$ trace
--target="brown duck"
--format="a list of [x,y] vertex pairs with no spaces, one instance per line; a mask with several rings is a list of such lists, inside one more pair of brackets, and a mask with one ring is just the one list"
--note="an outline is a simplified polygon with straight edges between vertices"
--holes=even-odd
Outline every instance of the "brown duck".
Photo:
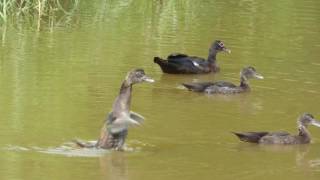
[[236,132],[232,132],[242,141],[253,143],[266,144],[305,144],[310,143],[311,139],[311,137],[310,133],[307,129],[308,125],[313,125],[319,127],[320,127],[320,122],[314,119],[313,115],[312,115],[308,113],[305,113],[299,117],[297,123],[298,121],[298,134],[296,135],[292,135],[286,132],[240,132],[242,133]]
[[132,88],[134,84],[145,82],[154,82],[154,80],[146,75],[143,69],[135,69],[128,73],[126,77],[121,86],[119,95],[118,95],[113,104],[112,111],[108,115],[106,120],[101,130],[100,136],[96,144],[92,144],[76,140],[77,145],[81,147],[85,147],[90,148],[94,147],[99,148],[106,149],[123,150],[124,145],[128,132],[128,128],[132,126],[138,126],[142,124],[144,120],[143,116],[142,116],[137,113],[130,111]]
[[201,92],[209,94],[232,94],[245,92],[250,90],[249,83],[249,79],[255,78],[256,79],[263,79],[263,76],[258,73],[257,73],[255,68],[251,66],[249,66],[243,68],[240,73],[240,85],[236,85],[232,83],[226,81],[208,82],[187,83],[183,83],[182,85],[186,87],[188,90],[197,92]]

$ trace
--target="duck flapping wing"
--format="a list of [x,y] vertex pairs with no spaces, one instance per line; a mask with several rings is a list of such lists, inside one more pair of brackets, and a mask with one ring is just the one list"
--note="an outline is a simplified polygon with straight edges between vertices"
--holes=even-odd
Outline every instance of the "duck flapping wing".
[[135,112],[131,111],[130,112],[130,118],[139,123],[140,126],[144,121],[144,117],[141,115]]
[[122,131],[126,130],[130,127],[134,126],[138,126],[142,124],[144,120],[144,117],[137,113],[130,111],[130,113],[129,114],[125,113],[121,114],[122,115],[118,117],[114,116],[112,112],[109,113],[107,119],[107,129],[112,133],[118,133]]

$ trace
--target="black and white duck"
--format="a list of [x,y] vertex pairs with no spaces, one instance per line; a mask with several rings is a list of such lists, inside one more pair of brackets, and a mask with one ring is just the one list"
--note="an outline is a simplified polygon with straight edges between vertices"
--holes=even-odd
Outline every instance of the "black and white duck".
[[222,51],[230,53],[231,51],[225,47],[224,43],[220,40],[216,40],[211,46],[209,50],[208,58],[206,59],[200,57],[185,55],[187,54],[176,53],[170,54],[167,58],[167,60],[163,59],[159,57],[154,57],[154,63],[157,63],[161,68],[164,73],[175,74],[196,74],[207,73],[214,72],[212,73],[218,72],[220,68],[219,67],[217,63],[216,56],[218,52],[222,52]]
[[257,73],[255,68],[250,66],[242,69],[240,73],[240,85],[236,85],[232,83],[224,81],[210,82],[205,82],[187,83],[183,83],[183,86],[192,91],[198,92],[202,92],[210,94],[229,94],[240,93],[245,92],[250,90],[249,83],[249,79],[254,78],[259,79],[263,79],[263,76]]
[[306,144],[310,143],[311,139],[311,137],[310,133],[307,129],[308,125],[313,125],[319,127],[320,127],[320,123],[318,120],[314,119],[314,116],[308,113],[304,113],[299,117],[297,122],[298,124],[298,134],[296,135],[292,135],[287,132],[269,132],[265,131],[259,132],[232,132],[242,141],[253,143],[266,144],[284,144],[282,145],[291,144]]

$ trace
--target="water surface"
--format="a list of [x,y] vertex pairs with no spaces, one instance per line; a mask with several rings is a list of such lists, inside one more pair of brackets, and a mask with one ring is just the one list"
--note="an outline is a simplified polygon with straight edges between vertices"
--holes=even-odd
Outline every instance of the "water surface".
[[[320,85],[320,0],[264,1],[243,0],[231,2],[218,0],[206,1],[176,0],[117,0],[97,0],[92,2],[82,1],[78,11],[71,24],[55,26],[53,29],[44,27],[40,32],[26,25],[2,27],[2,34],[0,52],[0,160],[0,179],[168,179],[291,179],[320,179],[320,129],[309,127],[314,140],[309,146],[267,147],[241,143],[230,133],[231,131],[276,130],[296,131],[296,119],[302,112],[309,112],[319,119]],[[40,153],[39,150],[51,150],[75,138],[94,140],[98,137],[104,119],[118,93],[120,84],[128,71],[136,67],[144,68],[147,73],[157,81],[153,84],[139,84],[134,87],[132,103],[132,110],[142,114],[146,119],[144,127],[130,130],[127,145],[133,150],[128,152],[104,152],[96,156],[71,156],[67,154],[51,153]],[[223,40],[226,46],[232,50],[232,54],[218,54],[218,61],[221,67],[221,72],[217,74],[199,75],[171,75],[163,74],[158,66],[152,62],[154,56],[166,57],[169,53],[180,52],[203,57],[207,56],[209,46],[215,38]],[[264,76],[265,80],[251,80],[252,89],[250,93],[231,96],[211,96],[190,92],[180,87],[182,82],[213,80],[227,80],[238,83],[240,68],[251,64]]]

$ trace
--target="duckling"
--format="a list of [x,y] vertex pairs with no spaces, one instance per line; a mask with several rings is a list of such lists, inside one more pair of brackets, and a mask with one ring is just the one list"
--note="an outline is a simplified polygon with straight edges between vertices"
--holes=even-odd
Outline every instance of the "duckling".
[[78,146],[90,148],[91,147],[106,149],[123,150],[124,143],[128,134],[128,128],[132,126],[138,126],[142,124],[144,120],[143,116],[137,113],[130,111],[132,88],[133,85],[138,83],[147,82],[151,83],[155,81],[146,75],[143,69],[134,69],[128,73],[126,77],[121,86],[119,94],[115,100],[113,104],[112,111],[108,115],[104,124],[101,130],[100,136],[95,146],[89,143],[85,143],[78,140],[75,141]]
[[306,144],[310,143],[311,139],[311,135],[307,129],[308,125],[313,125],[319,127],[320,127],[320,122],[314,119],[314,116],[308,113],[304,113],[299,117],[297,122],[298,124],[298,134],[296,135],[292,135],[286,132],[246,132],[242,133],[234,132],[232,133],[234,134],[242,141],[253,143],[266,144],[280,144],[284,145],[293,144]]
[[263,76],[257,73],[255,68],[251,66],[242,69],[240,73],[240,85],[238,86],[232,83],[224,81],[210,82],[189,83],[183,83],[182,85],[186,87],[188,89],[192,91],[198,92],[202,92],[210,94],[215,94],[213,93],[220,94],[229,94],[240,93],[245,92],[250,90],[249,83],[248,84],[249,79],[254,78],[259,79],[263,79]]
[[208,73],[212,72],[214,73],[219,71],[220,69],[217,64],[216,59],[216,54],[219,52],[223,51],[231,54],[231,50],[227,49],[222,41],[218,40],[216,40],[211,46],[209,50],[209,54],[207,60],[203,58],[194,56],[189,56],[185,54],[177,53],[170,54],[167,58],[167,60],[162,59],[159,57],[154,57],[154,63],[157,63],[161,68],[164,73],[175,74],[193,74]]

